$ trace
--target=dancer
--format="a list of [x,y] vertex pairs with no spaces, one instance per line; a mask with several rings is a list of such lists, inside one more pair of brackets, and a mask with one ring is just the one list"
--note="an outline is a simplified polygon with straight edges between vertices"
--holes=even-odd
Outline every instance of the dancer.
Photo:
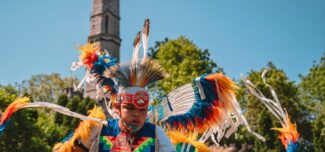
[[[109,55],[108,51],[100,49],[96,43],[88,43],[80,48],[80,61],[73,63],[71,69],[75,70],[81,67],[86,67],[86,73],[79,85],[75,86],[75,89],[80,89],[84,82],[95,83],[97,91],[97,99],[106,101],[106,105],[102,107],[96,107],[90,112],[88,117],[70,111],[64,107],[44,102],[39,102],[29,103],[27,98],[18,99],[7,108],[0,120],[0,131],[4,130],[7,121],[14,112],[22,108],[35,107],[46,107],[66,115],[79,118],[83,120],[75,130],[75,131],[54,147],[52,151],[102,151],[106,152],[123,151],[176,151],[210,151],[206,144],[209,138],[217,145],[223,137],[227,138],[236,131],[239,125],[243,125],[252,133],[262,140],[265,139],[257,134],[252,132],[246,120],[241,113],[240,107],[234,95],[237,85],[231,80],[221,73],[213,74],[206,74],[194,79],[191,83],[186,84],[174,90],[163,97],[159,101],[157,105],[149,109],[150,96],[146,88],[149,85],[168,76],[160,65],[154,60],[147,57],[149,26],[149,20],[146,19],[142,31],[138,32],[134,42],[133,56],[130,62],[123,64],[117,64],[115,59]],[[143,58],[140,57],[140,51],[141,41],[143,49]],[[105,115],[102,108],[108,111],[108,115]]]

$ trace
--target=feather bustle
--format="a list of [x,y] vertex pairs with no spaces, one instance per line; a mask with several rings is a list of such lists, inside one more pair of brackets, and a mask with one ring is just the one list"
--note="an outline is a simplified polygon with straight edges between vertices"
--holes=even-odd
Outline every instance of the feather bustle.
[[[193,80],[192,85],[185,85],[178,88],[169,93],[165,98],[160,101],[160,106],[157,106],[151,114],[159,113],[159,111],[164,111],[163,117],[159,116],[159,120],[155,120],[158,124],[162,124],[166,128],[171,131],[175,130],[188,131],[195,131],[201,134],[208,134],[205,136],[211,136],[216,133],[218,134],[218,141],[223,137],[228,137],[235,132],[237,128],[240,124],[245,125],[248,129],[250,131],[249,127],[244,117],[242,116],[239,105],[235,97],[235,90],[239,87],[232,81],[221,73],[205,75]],[[168,108],[168,104],[172,105],[173,112]],[[262,137],[259,139],[263,140],[265,138]]]

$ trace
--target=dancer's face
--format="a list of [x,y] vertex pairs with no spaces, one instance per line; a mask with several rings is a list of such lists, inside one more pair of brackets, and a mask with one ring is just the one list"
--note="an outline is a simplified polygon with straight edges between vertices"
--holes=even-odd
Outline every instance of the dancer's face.
[[142,127],[145,122],[147,116],[148,108],[149,107],[142,108],[138,108],[132,104],[130,103],[122,103],[121,105],[120,112],[120,116],[121,118],[125,123],[133,125],[139,128],[143,128]]

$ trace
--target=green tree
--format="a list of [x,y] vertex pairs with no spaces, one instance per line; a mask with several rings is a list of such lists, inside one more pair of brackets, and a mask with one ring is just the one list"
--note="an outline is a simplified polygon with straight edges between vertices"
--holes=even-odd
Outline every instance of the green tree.
[[[47,142],[50,147],[53,147],[55,143],[59,142],[60,141],[71,132],[73,132],[78,125],[81,121],[80,119],[74,118],[67,116],[63,115],[60,113],[46,113],[40,110],[39,111],[39,117],[37,122],[36,125],[40,127],[42,131],[45,135],[42,139],[42,140]],[[78,96],[70,97],[64,94],[63,94],[58,97],[58,98],[56,102],[60,105],[65,107],[73,111],[84,115],[88,115],[87,111],[92,109],[95,105],[95,101],[88,98],[84,99],[79,98]]]
[[[76,118],[72,118],[61,114],[53,112],[45,108],[34,109],[24,109],[17,112],[12,116],[11,122],[4,134],[0,138],[0,151],[6,152],[19,151],[51,151],[55,143],[58,142],[76,128],[81,120]],[[95,104],[95,101],[88,98],[84,99],[77,93],[75,97],[73,94],[66,95],[65,89],[73,85],[71,84],[78,81],[74,78],[62,78],[57,74],[52,74],[50,75],[39,75],[33,76],[31,80],[25,82],[29,83],[24,85],[25,93],[31,93],[30,95],[26,94],[24,96],[30,96],[32,100],[34,99],[58,103],[58,104],[68,108],[73,111],[86,115],[88,110],[92,109]],[[0,87],[0,107],[4,110],[17,96],[17,92],[12,86],[4,87]]]
[[[87,112],[93,108],[96,104],[97,103],[93,100],[89,98],[81,99],[78,97],[77,96],[73,97],[68,97],[67,95],[63,94],[58,98],[58,100],[57,101],[59,105],[63,106],[70,109],[70,110],[84,115],[88,115]],[[55,118],[55,123],[63,127],[64,129],[65,134],[62,135],[67,135],[69,132],[74,130],[78,125],[80,121],[80,119],[68,117],[69,116],[65,116],[59,113],[55,113],[54,120]]]
[[62,78],[59,74],[55,73],[52,74],[45,74],[33,75],[32,78],[22,85],[23,87],[23,91],[26,92],[32,96],[35,101],[52,102],[56,100],[61,94],[64,94],[66,89],[71,87],[79,81],[74,77],[70,77]]
[[[170,40],[166,39],[163,41],[156,42],[156,46],[153,48],[151,48],[151,52],[150,54],[153,58],[158,60],[159,64],[164,68],[169,75],[169,78],[166,79],[159,82],[156,89],[161,90],[165,93],[169,92],[175,88],[190,82],[195,78],[203,74],[207,74],[212,73],[217,66],[215,62],[210,58],[210,54],[208,50],[203,50],[197,47],[194,43],[184,36],[181,36],[176,39]],[[221,70],[221,67],[216,70]]]
[[312,124],[313,128],[313,142],[315,149],[315,151],[320,152],[324,152],[325,150],[325,144],[324,146],[325,140],[325,52],[321,58],[319,63],[314,63],[314,65],[310,68],[309,73],[305,76],[300,76],[301,80],[299,92],[302,99],[307,110],[312,114],[311,117]]
[[[313,129],[313,134],[314,136],[313,141],[314,147],[316,152],[324,152],[325,150],[325,144],[324,146],[325,140],[325,115],[323,114],[321,115],[319,115],[315,120],[312,125]],[[324,108],[325,110],[325,106],[324,104],[322,108]]]
[[324,109],[318,109],[322,107],[321,106],[318,108],[314,105],[324,104],[325,102],[325,52],[321,58],[320,63],[315,63],[309,71],[308,75],[304,76],[300,75],[301,80],[300,87],[300,94],[301,96],[304,100],[306,104],[310,106],[312,112],[323,112],[324,114]]
[[37,121],[34,125],[38,127],[40,131],[44,135],[37,137],[37,138],[42,141],[46,143],[47,143],[47,147],[49,147],[49,150],[47,151],[51,151],[55,143],[59,142],[63,137],[67,135],[67,127],[66,125],[62,125],[55,122],[55,115],[54,117],[53,113],[45,113],[44,111],[48,109],[37,109],[38,113],[38,117]]
[[[0,152],[21,152],[42,151],[49,151],[52,149],[48,145],[42,138],[44,135],[40,128],[34,124],[37,124],[38,113],[36,110],[30,109],[26,109],[17,112],[13,115],[12,115],[8,125],[5,131],[1,137],[0,135]],[[0,106],[3,110],[13,101],[14,101],[17,96],[17,91],[13,87],[9,86],[0,86]]]

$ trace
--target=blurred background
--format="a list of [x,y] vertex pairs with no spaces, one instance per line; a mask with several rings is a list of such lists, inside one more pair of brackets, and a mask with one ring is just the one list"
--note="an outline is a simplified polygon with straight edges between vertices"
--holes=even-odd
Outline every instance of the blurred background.
[[[209,1],[177,0],[152,1],[146,0],[130,1],[122,0],[116,5],[113,0],[108,10],[99,10],[94,0],[81,1],[77,0],[66,1],[62,0],[51,1],[33,0],[27,1],[16,0],[12,1],[2,1],[0,8],[0,109],[2,110],[18,96],[29,95],[36,101],[54,102],[67,107],[74,111],[85,114],[97,102],[90,98],[85,96],[85,92],[73,92],[71,87],[85,75],[83,69],[73,73],[70,70],[71,63],[78,60],[78,46],[84,44],[88,41],[98,41],[110,51],[119,58],[120,62],[125,62],[131,59],[133,40],[138,32],[142,27],[144,19],[149,18],[151,22],[151,27],[149,37],[150,56],[158,60],[172,77],[159,83],[154,89],[161,90],[166,93],[204,73],[221,72],[234,79],[240,86],[237,95],[246,117],[254,130],[267,138],[265,143],[254,138],[243,128],[228,139],[223,139],[216,151],[221,149],[231,151],[284,151],[283,147],[277,137],[278,133],[269,129],[280,125],[260,102],[247,93],[240,82],[240,74],[242,73],[255,83],[267,96],[271,96],[260,77],[263,70],[268,68],[267,80],[275,89],[283,106],[297,124],[301,137],[300,151],[325,151],[325,5],[325,1],[321,0],[308,1],[304,0],[272,0],[267,1],[253,0],[242,1],[238,0],[229,1],[223,0]],[[79,121],[43,110],[24,110],[15,114],[13,123],[0,138],[0,151],[51,151],[52,146],[75,128]]]

